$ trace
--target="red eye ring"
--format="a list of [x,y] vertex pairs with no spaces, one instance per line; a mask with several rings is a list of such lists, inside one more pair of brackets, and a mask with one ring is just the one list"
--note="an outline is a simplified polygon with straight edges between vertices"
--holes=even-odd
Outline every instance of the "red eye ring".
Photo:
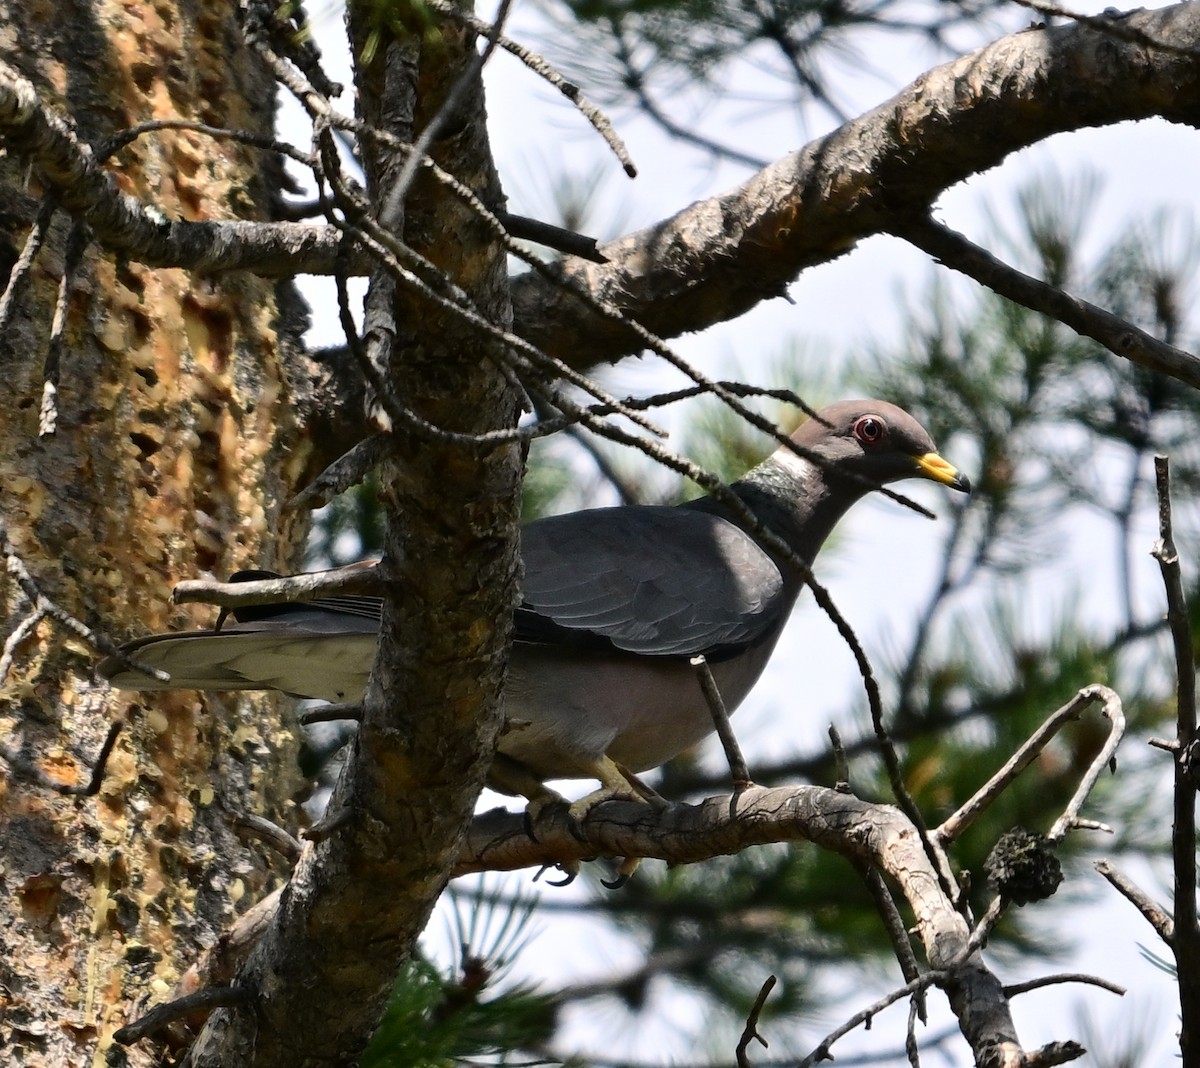
[[864,444],[869,445],[876,445],[884,438],[886,431],[886,426],[882,419],[876,416],[867,415],[858,419],[854,425],[853,432],[856,438]]

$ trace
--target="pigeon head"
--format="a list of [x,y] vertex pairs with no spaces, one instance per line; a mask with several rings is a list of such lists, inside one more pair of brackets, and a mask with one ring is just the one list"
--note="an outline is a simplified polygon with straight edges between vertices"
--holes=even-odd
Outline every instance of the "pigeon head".
[[849,400],[830,405],[805,422],[792,436],[792,440],[805,452],[822,461],[826,478],[840,472],[879,484],[912,477],[925,478],[964,492],[970,492],[970,480],[939,455],[930,435],[916,419],[895,405],[880,400]]

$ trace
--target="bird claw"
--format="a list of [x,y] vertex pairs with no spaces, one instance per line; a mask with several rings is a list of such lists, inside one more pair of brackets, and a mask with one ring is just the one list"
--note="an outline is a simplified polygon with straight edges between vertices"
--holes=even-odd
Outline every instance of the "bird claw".
[[542,865],[533,878],[535,882],[539,880],[543,874],[553,868],[564,872],[564,878],[560,880],[546,879],[547,885],[558,887],[568,886],[576,880],[580,870],[580,861],[567,861]]
[[629,881],[640,865],[642,858],[638,857],[624,857],[617,867],[614,879],[610,880],[603,879],[599,880],[605,888],[612,890],[622,889]]
[[[529,799],[523,814],[524,830],[532,841],[539,842],[534,827],[548,807],[562,805],[566,807],[566,828],[578,842],[586,844],[589,840],[583,825],[596,807],[610,800],[639,801],[648,804],[658,812],[670,807],[671,803],[639,782],[637,778],[621,770],[627,781],[618,781],[613,785],[606,785],[569,804],[559,795],[542,784],[537,794]],[[609,889],[619,889],[626,884],[641,862],[640,857],[626,857],[619,863],[614,880],[600,880]],[[574,881],[579,871],[579,861],[552,864],[565,873],[565,879],[557,881],[547,880],[549,885],[564,886]],[[535,879],[539,878],[552,865],[541,867]]]

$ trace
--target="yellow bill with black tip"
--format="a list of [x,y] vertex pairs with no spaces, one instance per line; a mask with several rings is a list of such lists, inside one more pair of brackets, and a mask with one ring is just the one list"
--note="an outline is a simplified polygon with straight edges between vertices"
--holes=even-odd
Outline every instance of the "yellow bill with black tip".
[[961,491],[969,493],[971,488],[970,480],[936,452],[929,452],[915,458],[916,465],[923,476],[939,483]]

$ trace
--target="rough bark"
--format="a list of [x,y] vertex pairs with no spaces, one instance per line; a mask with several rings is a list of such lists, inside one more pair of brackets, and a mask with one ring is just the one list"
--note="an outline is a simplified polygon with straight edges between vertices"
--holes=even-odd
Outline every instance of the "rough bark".
[[[38,414],[56,290],[64,269],[67,224],[60,214],[26,282],[0,348],[0,507],[13,547],[46,596],[113,639],[195,621],[191,611],[170,608],[173,582],[206,570],[221,574],[260,559],[288,567],[302,531],[278,509],[312,461],[299,417],[309,380],[294,352],[301,321],[283,315],[300,306],[285,286],[246,275],[207,276],[122,262],[93,246],[83,256],[67,303],[56,434],[38,438]],[[150,703],[112,694],[89,678],[95,652],[47,618],[17,646],[14,666],[0,687],[0,925],[0,1047],[8,1064],[86,1065],[105,1055],[113,1031],[172,985],[198,952],[277,879],[280,866],[234,837],[226,809],[265,810],[290,821],[295,745],[272,700],[209,700],[188,692]],[[96,141],[139,121],[177,115],[270,130],[275,86],[242,49],[225,0],[183,4],[16,2],[0,4],[0,56],[34,82],[41,100],[72,116],[82,139]],[[279,175],[265,172],[260,152],[169,130],[133,143],[109,167],[115,183],[168,216],[194,220],[267,219]],[[0,221],[6,281],[44,188],[39,172],[10,150],[0,169]],[[125,722],[98,796],[72,798],[46,786],[83,784],[112,720]],[[29,610],[15,586],[0,582],[0,616],[6,637]],[[134,1064],[151,1059],[146,1049],[132,1053]]]
[[[343,1064],[361,1050],[382,1014],[398,965],[410,955],[433,906],[448,881],[483,781],[500,723],[498,699],[515,590],[520,451],[512,447],[483,452],[426,440],[379,468],[389,523],[383,570],[387,595],[381,646],[351,760],[330,804],[331,833],[302,858],[269,928],[236,980],[253,998],[252,1009],[221,1009],[212,1016],[193,1053],[194,1066]],[[504,351],[380,271],[371,279],[363,335],[374,362],[403,403],[435,426],[474,434],[516,424],[518,399],[503,373]],[[409,246],[445,271],[490,321],[507,326],[510,316],[503,250],[440,188],[421,176],[398,211],[385,211],[402,160],[368,150],[365,169],[373,208]],[[388,41],[356,75],[360,115],[377,127],[409,138],[423,132],[473,58],[473,38],[443,24],[437,33]],[[437,161],[489,200],[500,196],[487,141],[481,86],[476,71],[430,149]],[[360,55],[370,24],[370,4],[350,4],[351,41]]]

